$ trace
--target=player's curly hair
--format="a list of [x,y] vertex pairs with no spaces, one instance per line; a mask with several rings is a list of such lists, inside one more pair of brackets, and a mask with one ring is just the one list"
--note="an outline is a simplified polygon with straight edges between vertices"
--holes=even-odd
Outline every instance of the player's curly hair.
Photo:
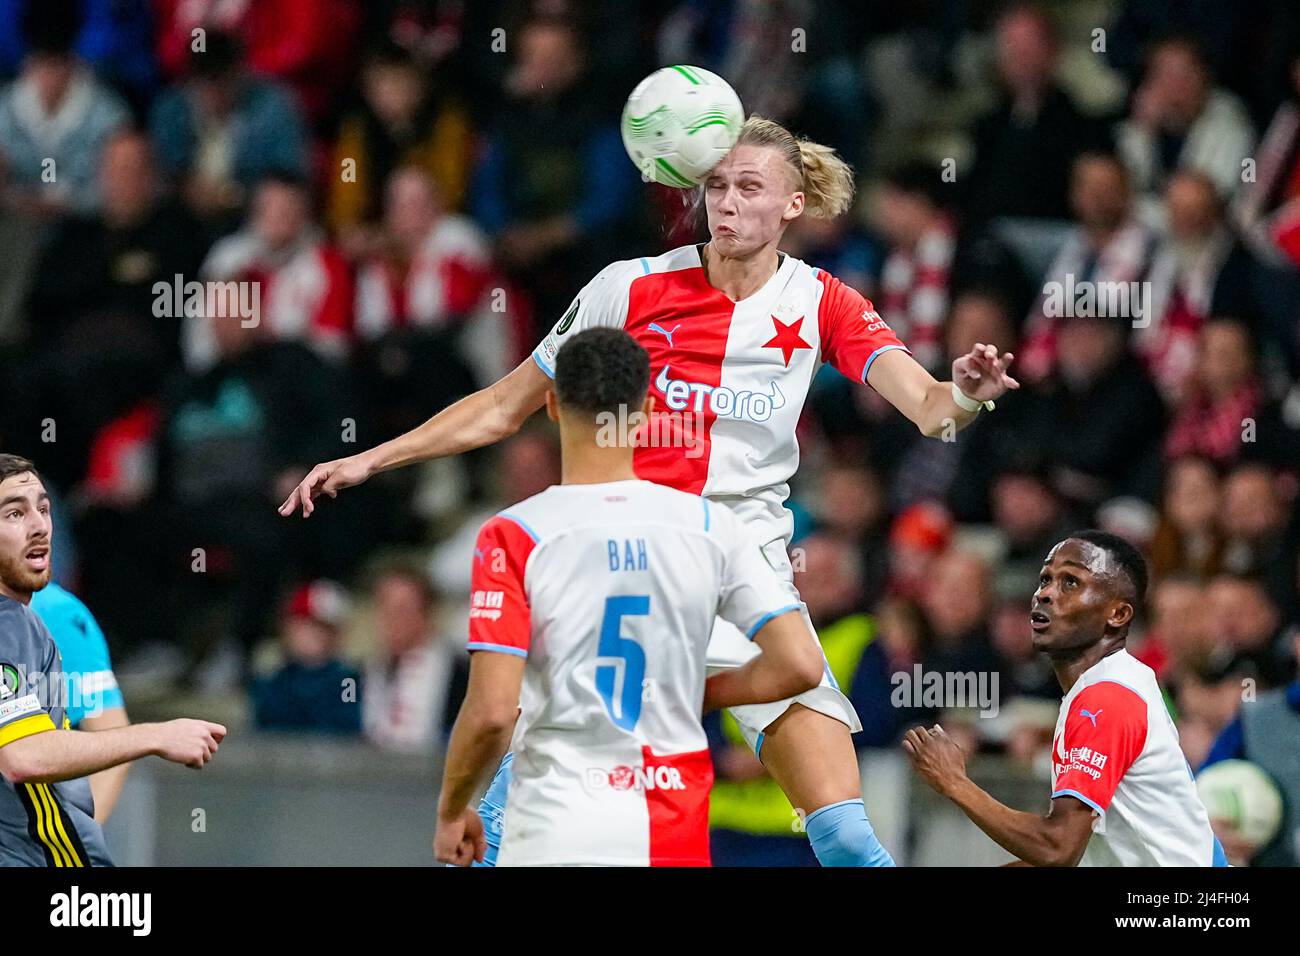
[[560,348],[555,361],[554,387],[561,407],[593,413],[616,412],[621,405],[633,411],[640,406],[647,393],[650,375],[648,353],[623,329],[599,327],[579,332]]
[[854,180],[851,167],[829,147],[795,136],[777,122],[760,116],[751,115],[743,125],[737,144],[773,147],[779,151],[795,173],[797,188],[805,194],[805,213],[815,218],[834,218],[850,208],[854,192]]

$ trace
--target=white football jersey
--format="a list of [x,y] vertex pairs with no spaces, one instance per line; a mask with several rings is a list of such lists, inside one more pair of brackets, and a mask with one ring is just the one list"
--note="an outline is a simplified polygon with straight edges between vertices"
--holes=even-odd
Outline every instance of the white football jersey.
[[736,303],[707,282],[698,245],[686,245],[656,257],[616,262],[603,270],[584,288],[532,355],[546,375],[553,377],[557,352],[569,337],[592,326],[623,327],[649,353],[656,417],[646,445],[637,449],[635,464],[638,477],[729,503],[765,542],[789,537],[793,524],[783,505],[799,461],[796,428],[813,376],[825,361],[853,380],[864,382],[875,358],[892,348],[906,350],[869,301],[827,273],[785,254],[770,281],[754,294]]
[[1107,656],[1083,673],[1063,699],[1053,741],[1052,797],[1073,796],[1094,809],[1093,833],[1079,865],[1085,866],[1215,866],[1217,843],[1153,671],[1122,650]]
[[706,649],[717,616],[752,637],[771,617],[799,608],[736,516],[702,498],[639,479],[606,483],[555,486],[489,519],[480,533],[474,557],[469,648],[527,657],[499,865],[709,865],[708,803],[713,774],[701,713],[706,675]]

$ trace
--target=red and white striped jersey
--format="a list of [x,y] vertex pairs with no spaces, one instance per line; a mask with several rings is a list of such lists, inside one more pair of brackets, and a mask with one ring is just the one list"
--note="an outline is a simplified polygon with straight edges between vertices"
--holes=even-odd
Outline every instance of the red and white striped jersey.
[[[272,339],[301,341],[327,359],[336,360],[346,357],[351,331],[353,285],[347,265],[338,250],[309,233],[289,251],[274,250],[250,229],[220,239],[212,248],[199,273],[205,283],[239,282],[257,290],[257,322],[266,328]],[[182,347],[186,364],[193,370],[205,370],[218,360],[216,342],[209,319],[187,315],[183,324]]]
[[825,361],[852,379],[864,382],[873,361],[888,349],[906,349],[866,298],[830,275],[786,254],[768,282],[754,294],[736,303],[708,283],[697,246],[689,244],[653,258],[621,261],[606,267],[582,291],[532,355],[544,373],[553,377],[555,356],[569,336],[595,326],[622,327],[648,351],[657,413],[647,444],[637,449],[635,464],[638,477],[716,499],[728,499],[747,520],[769,525],[759,530],[764,541],[790,534],[790,521],[783,505],[800,458],[795,429],[814,374]]
[[555,486],[488,520],[481,530],[474,555],[469,648],[527,657],[513,748],[513,767],[499,865],[709,865],[708,803],[713,773],[701,716],[706,673],[706,649],[717,616],[752,636],[772,617],[798,608],[737,517],[703,499],[641,480]]
[[1105,657],[1082,674],[1063,699],[1053,740],[1052,797],[1073,796],[1094,809],[1093,834],[1080,861],[1081,866],[1213,866],[1215,838],[1153,670],[1122,650]]
[[428,234],[407,269],[400,276],[383,256],[367,260],[358,270],[354,332],[360,339],[374,339],[395,328],[436,328],[465,317],[479,306],[490,278],[490,256],[486,239],[471,220],[458,216],[442,216]]

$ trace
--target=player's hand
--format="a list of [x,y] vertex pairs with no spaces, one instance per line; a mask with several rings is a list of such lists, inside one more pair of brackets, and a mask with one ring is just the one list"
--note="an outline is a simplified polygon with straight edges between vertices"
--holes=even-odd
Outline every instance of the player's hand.
[[196,769],[202,768],[216,752],[227,731],[223,725],[197,719],[181,718],[157,724],[158,739],[153,752],[159,757]]
[[962,748],[937,724],[932,728],[917,727],[908,731],[902,742],[902,747],[908,755],[915,771],[935,790],[942,795],[948,795],[955,785],[966,778],[966,755]]
[[282,516],[290,516],[301,506],[303,518],[309,517],[315,509],[314,499],[323,494],[335,498],[339,490],[360,484],[370,477],[370,467],[357,455],[316,465],[290,493],[278,510]]
[[1000,353],[994,345],[976,343],[969,353],[955,360],[952,367],[953,381],[961,392],[973,400],[982,402],[997,399],[1009,389],[1019,389],[1020,383],[1006,372],[1014,358],[1012,353]]
[[482,820],[475,809],[467,807],[459,815],[452,817],[439,816],[433,844],[435,857],[440,862],[465,867],[483,860],[487,849],[486,837]]

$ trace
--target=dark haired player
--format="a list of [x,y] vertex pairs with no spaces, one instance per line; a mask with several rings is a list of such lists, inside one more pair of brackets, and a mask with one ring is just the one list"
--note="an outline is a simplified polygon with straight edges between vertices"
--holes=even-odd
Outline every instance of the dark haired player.
[[1129,655],[1125,648],[1129,628],[1146,592],[1148,574],[1143,556],[1125,539],[1100,531],[1082,531],[1064,540],[1051,549],[1041,572],[1030,615],[1034,647],[1048,655],[1065,694],[1054,736],[1051,807],[1046,817],[1010,809],[976,786],[966,775],[964,752],[940,727],[910,730],[902,744],[918,773],[938,792],[951,800],[992,839],[1027,864],[1041,866],[1194,866],[1227,865],[1194,783],[1153,671]]
[[[708,865],[708,809],[713,769],[701,717],[704,708],[780,700],[819,685],[824,667],[819,644],[739,518],[700,497],[635,478],[631,434],[610,441],[608,422],[651,413],[647,352],[622,330],[599,328],[577,334],[558,352],[554,386],[546,394],[547,413],[560,424],[562,482],[490,519],[479,533],[474,558],[469,643],[472,653],[468,691],[449,743],[434,846],[438,859],[462,865],[483,861],[489,847],[483,821],[469,802],[513,736],[512,753],[497,776],[498,786],[510,779],[498,865]],[[710,679],[706,698],[706,651],[716,616],[731,622],[752,639],[749,662]]]
[[89,775],[150,754],[198,768],[211,759],[226,731],[220,724],[184,719],[88,732],[69,730],[64,704],[65,685],[58,650],[46,627],[28,607],[32,596],[49,582],[52,556],[52,533],[49,496],[31,461],[9,454],[0,454],[0,777],[0,866],[40,866],[75,867],[111,864],[100,826],[95,821]]

